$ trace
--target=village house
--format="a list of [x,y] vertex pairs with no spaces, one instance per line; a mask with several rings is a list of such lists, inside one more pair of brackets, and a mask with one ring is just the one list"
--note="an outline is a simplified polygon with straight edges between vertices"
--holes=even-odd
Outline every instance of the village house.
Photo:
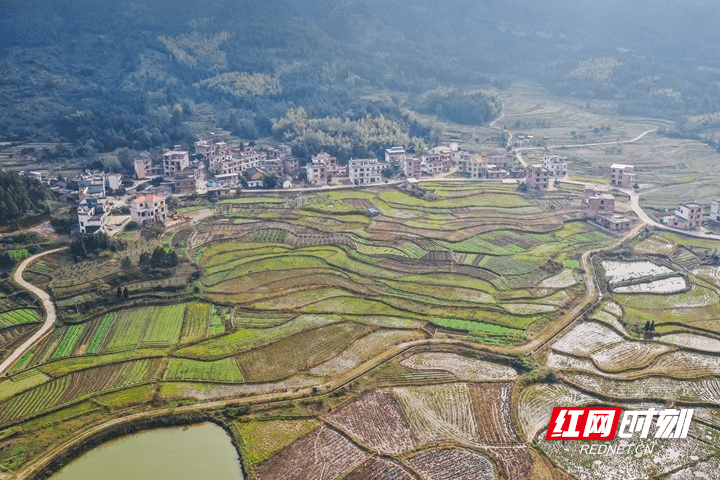
[[628,230],[633,224],[633,220],[625,216],[617,214],[609,214],[607,215],[599,215],[597,218],[597,222],[603,227],[607,229],[615,232],[624,231]]
[[419,157],[415,156],[405,155],[403,167],[406,178],[419,178],[422,174],[422,161]]
[[385,162],[391,165],[395,166],[399,166],[404,164],[406,153],[403,147],[392,147],[385,150]]
[[134,159],[134,163],[135,177],[138,179],[143,179],[154,176],[163,175],[163,164],[159,162],[153,162],[153,160],[149,153],[146,152],[141,154]]
[[348,167],[349,175],[351,183],[355,185],[359,185],[377,183],[381,182],[382,165],[377,158],[366,158],[364,159],[350,159]]
[[661,222],[668,226],[686,230],[692,230],[701,227],[704,218],[703,214],[704,210],[703,206],[697,203],[689,203],[682,205],[677,209],[676,208],[674,215],[665,216]]
[[244,171],[243,176],[247,184],[248,188],[262,188],[265,175],[262,171],[254,167]]
[[610,185],[621,188],[632,188],[635,182],[635,175],[633,166],[621,164],[613,164],[611,166]]
[[283,168],[284,174],[292,177],[296,176],[299,170],[299,159],[294,156],[290,155],[283,158]]
[[306,173],[307,180],[311,186],[323,186],[327,185],[329,170],[329,162],[331,161],[335,162],[336,158],[325,153],[321,153],[311,158],[311,162],[303,167]]
[[104,232],[106,229],[107,221],[109,213],[107,200],[105,197],[95,198],[90,197],[83,199],[77,209],[79,228],[81,234],[91,234]]
[[472,157],[462,157],[458,163],[458,172],[465,173],[471,178],[486,178],[487,160],[484,156],[474,156]]
[[282,144],[278,146],[271,146],[264,148],[268,158],[275,159],[281,159],[292,155],[292,149],[290,145]]
[[165,198],[157,195],[146,195],[137,197],[131,201],[130,212],[131,210],[131,220],[139,224],[152,224],[166,221],[166,213]]
[[200,155],[207,158],[214,154],[217,148],[216,143],[205,140],[195,141],[195,151],[196,155]]
[[594,219],[603,214],[613,214],[615,206],[615,197],[611,194],[605,191],[586,188],[584,192],[585,213],[588,218],[592,218]]
[[537,190],[541,192],[545,192],[549,189],[550,177],[549,173],[542,164],[533,164],[527,167],[526,178],[526,184],[529,189]]
[[419,191],[419,182],[417,179],[413,178],[407,178],[403,183],[401,187],[403,190],[408,191]]
[[720,222],[720,199],[716,199],[711,202],[710,213],[709,219],[716,222]]
[[184,170],[189,167],[189,156],[188,151],[182,150],[181,145],[177,145],[172,149],[164,149],[163,154],[163,175],[168,177],[173,175],[176,172]]
[[239,174],[235,172],[231,173],[224,174],[216,175],[214,180],[216,185],[218,186],[232,188],[237,188],[239,180]]
[[542,163],[545,168],[552,176],[557,177],[562,177],[567,176],[568,169],[568,165],[567,158],[556,155],[551,155],[547,156],[544,156]]
[[178,195],[189,195],[195,193],[197,188],[197,183],[199,176],[197,169],[187,169],[175,173],[172,180],[173,192]]
[[443,146],[435,147],[426,151],[421,157],[421,168],[422,172],[428,175],[434,175],[442,173],[448,173],[460,157],[460,152],[458,149],[457,144],[453,144],[451,147]]

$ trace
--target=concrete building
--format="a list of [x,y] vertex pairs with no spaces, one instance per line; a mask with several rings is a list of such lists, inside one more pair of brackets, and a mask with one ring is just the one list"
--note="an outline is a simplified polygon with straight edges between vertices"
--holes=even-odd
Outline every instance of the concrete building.
[[77,209],[78,220],[80,233],[85,234],[91,234],[104,232],[106,228],[108,215],[109,215],[107,199],[103,197],[101,198],[89,198],[83,199]]
[[597,218],[598,215],[613,214],[615,205],[615,197],[608,193],[600,193],[588,197],[585,203],[586,205],[586,215],[590,218]]
[[716,199],[711,202],[710,213],[709,219],[713,221],[720,222],[720,199]]
[[613,164],[611,166],[610,185],[615,187],[624,188],[632,188],[635,182],[635,175],[633,166],[621,164]]
[[458,172],[464,173],[468,174],[469,177],[474,179],[487,178],[487,158],[483,156],[468,156],[460,159],[457,165],[458,167]]
[[683,204],[677,209],[675,211],[674,215],[665,216],[662,220],[663,224],[680,229],[691,230],[701,227],[704,218],[703,213],[704,208],[702,205],[695,203]]
[[404,159],[403,170],[404,168],[404,173],[407,178],[419,178],[422,174],[422,160],[418,157],[414,156],[406,155]]
[[405,160],[406,153],[403,147],[396,147],[385,149],[385,162],[392,165],[403,165]]
[[134,159],[134,163],[135,175],[137,179],[142,179],[146,178],[152,174],[152,159],[149,154],[145,153],[145,154],[140,155]]
[[567,176],[568,169],[568,165],[567,158],[556,155],[551,155],[547,156],[544,156],[542,163],[545,168],[552,176],[557,177],[562,177]]
[[401,187],[403,190],[408,191],[419,191],[419,182],[417,179],[413,178],[407,178],[403,183]]
[[199,176],[199,172],[195,169],[187,169],[176,173],[175,173],[172,180],[173,186],[173,193],[180,195],[188,195],[196,193],[197,183]]
[[215,143],[207,140],[201,140],[196,142],[195,143],[195,151],[196,155],[200,155],[206,158],[210,156],[215,153],[217,147]]
[[237,188],[239,181],[239,173],[229,173],[227,174],[215,175],[215,182],[216,186],[226,187],[231,188]]
[[435,175],[449,172],[459,158],[460,153],[455,143],[455,150],[452,149],[446,146],[440,146],[427,150],[421,157],[421,168],[422,172],[431,175]]
[[628,230],[632,226],[633,222],[630,218],[621,215],[615,214],[611,214],[607,215],[600,215],[597,217],[597,221],[600,225],[609,230],[614,231],[624,231]]
[[533,164],[527,167],[526,184],[528,188],[544,192],[549,189],[550,177],[549,173],[542,164]]
[[153,224],[159,222],[165,222],[167,211],[165,204],[165,198],[160,196],[152,195],[140,196],[131,201],[131,220],[139,224]]
[[348,168],[350,180],[352,184],[359,185],[377,183],[381,183],[381,176],[382,166],[377,158],[367,158],[363,159],[351,159],[349,162]]
[[168,177],[174,175],[176,172],[184,170],[189,167],[189,156],[188,152],[181,149],[183,147],[177,145],[172,149],[164,149],[163,158],[163,175]]
[[283,158],[283,166],[284,174],[290,176],[294,176],[298,173],[299,169],[299,159],[294,156],[290,155]]

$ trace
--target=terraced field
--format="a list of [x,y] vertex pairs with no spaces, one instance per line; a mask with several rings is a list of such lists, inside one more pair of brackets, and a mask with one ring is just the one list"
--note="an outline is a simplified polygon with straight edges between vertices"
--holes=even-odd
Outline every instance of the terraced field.
[[[394,472],[395,478],[439,475],[438,464],[471,478],[501,474],[526,479],[540,464],[528,451],[513,423],[513,385],[523,373],[509,364],[454,351],[405,350],[432,340],[459,340],[490,347],[524,344],[586,293],[574,269],[582,251],[609,245],[615,239],[581,221],[580,194],[566,191],[542,197],[518,194],[513,186],[489,185],[473,186],[429,185],[438,199],[431,202],[390,187],[305,195],[283,194],[228,200],[213,207],[213,214],[190,228],[186,223],[154,240],[187,253],[187,273],[172,278],[185,284],[136,283],[127,309],[112,300],[110,309],[91,307],[100,294],[115,296],[106,286],[118,279],[118,257],[70,265],[52,256],[32,266],[33,274],[54,295],[66,321],[24,354],[0,385],[0,441],[5,428],[24,428],[31,434],[88,413],[98,418],[195,403],[249,398],[254,395],[308,395],[308,399],[288,402],[284,419],[233,416],[229,428],[244,447],[258,478],[325,478],[357,478]],[[310,397],[363,363],[383,357],[392,366],[373,371],[334,394]],[[131,257],[151,247],[143,238],[128,236]],[[683,357],[686,362],[712,370],[705,357]],[[373,218],[364,215],[368,204],[382,212]],[[0,448],[0,465],[11,454]]]

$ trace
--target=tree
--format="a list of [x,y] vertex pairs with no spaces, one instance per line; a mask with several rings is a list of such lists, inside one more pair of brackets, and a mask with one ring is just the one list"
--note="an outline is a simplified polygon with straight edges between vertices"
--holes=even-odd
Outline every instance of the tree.
[[121,298],[123,294],[122,290],[120,286],[117,287],[116,296],[119,298]]
[[275,173],[273,173],[266,175],[263,179],[263,184],[264,188],[269,189],[275,189],[278,183],[279,179]]
[[130,298],[129,297],[129,292],[127,287],[125,287],[123,291],[123,297],[126,299]]
[[133,266],[132,262],[128,256],[126,256],[122,258],[120,265],[121,269],[127,274],[128,273],[132,270]]
[[9,270],[13,268],[16,262],[15,261],[7,252],[1,252],[0,255],[0,269],[7,270]]

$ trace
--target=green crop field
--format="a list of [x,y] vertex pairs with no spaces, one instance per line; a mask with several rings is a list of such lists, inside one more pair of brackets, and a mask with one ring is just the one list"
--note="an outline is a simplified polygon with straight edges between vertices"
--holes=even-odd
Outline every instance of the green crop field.
[[24,309],[18,309],[0,313],[0,329],[31,323],[41,322],[41,318],[36,310]]

